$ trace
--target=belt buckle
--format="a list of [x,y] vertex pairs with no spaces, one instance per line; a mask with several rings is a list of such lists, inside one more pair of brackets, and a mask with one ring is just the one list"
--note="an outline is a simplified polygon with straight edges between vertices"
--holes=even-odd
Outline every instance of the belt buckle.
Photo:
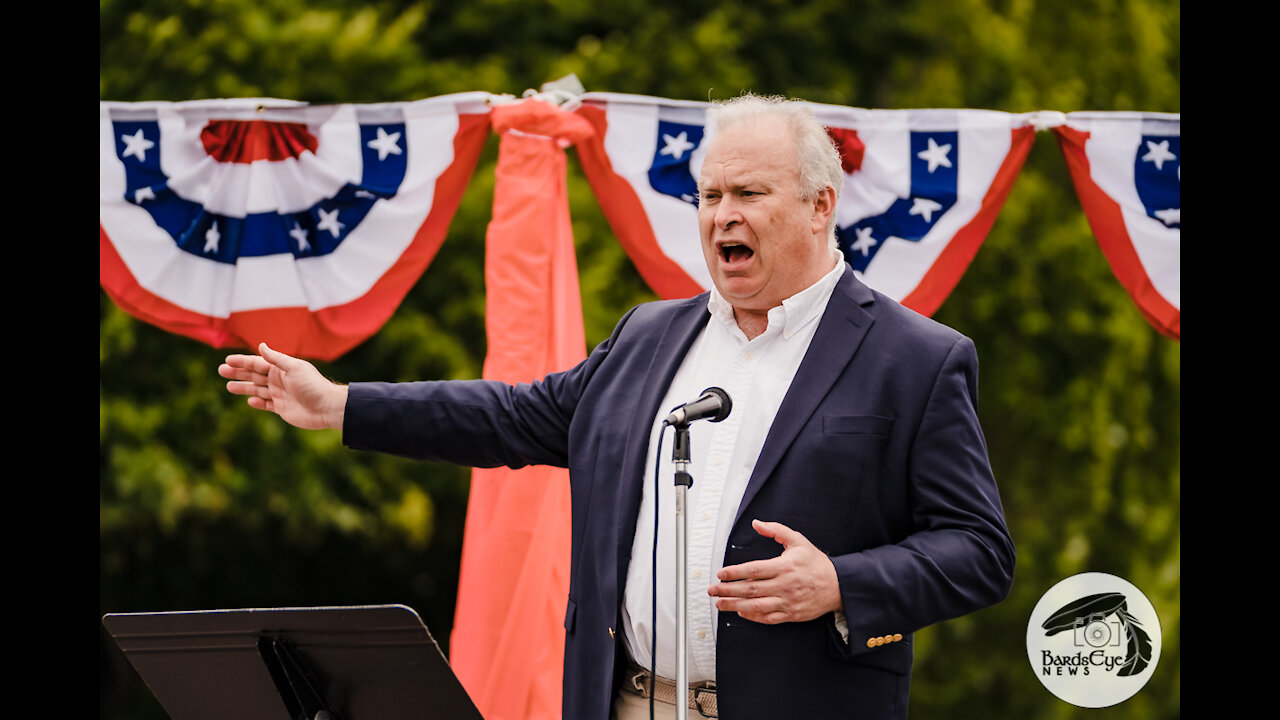
[[647,698],[651,696],[652,680],[648,673],[642,669],[631,674],[630,681],[631,685],[635,692],[643,698]]

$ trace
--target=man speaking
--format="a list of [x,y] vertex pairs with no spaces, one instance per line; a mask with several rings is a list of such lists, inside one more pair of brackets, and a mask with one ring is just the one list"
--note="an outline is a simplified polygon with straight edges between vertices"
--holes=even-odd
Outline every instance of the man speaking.
[[[513,385],[487,381],[333,384],[308,363],[261,346],[259,355],[231,355],[219,369],[231,392],[301,428],[340,428],[349,447],[481,467],[549,464],[569,469],[572,500],[571,578],[565,618],[564,716],[567,720],[648,717],[651,691],[659,714],[675,717],[675,702],[690,701],[700,714],[735,720],[787,718],[906,718],[914,630],[998,603],[1009,592],[1015,557],[976,413],[977,359],[972,341],[866,287],[843,261],[835,243],[835,213],[843,177],[840,159],[824,128],[800,102],[748,95],[708,108],[708,146],[697,182],[700,243],[715,288],[695,298],[648,303],[632,309],[582,364],[532,383]],[[687,671],[691,689],[674,689],[677,610],[671,460],[657,452],[668,414],[714,385],[731,397],[732,410],[722,422],[699,424],[691,433],[687,524]]]

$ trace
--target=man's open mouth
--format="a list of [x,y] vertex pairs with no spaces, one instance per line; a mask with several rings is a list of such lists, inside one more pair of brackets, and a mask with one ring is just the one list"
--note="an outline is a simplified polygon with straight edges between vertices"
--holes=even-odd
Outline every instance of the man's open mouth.
[[727,263],[731,264],[747,260],[754,255],[754,251],[744,245],[736,243],[724,243],[719,249],[722,259]]

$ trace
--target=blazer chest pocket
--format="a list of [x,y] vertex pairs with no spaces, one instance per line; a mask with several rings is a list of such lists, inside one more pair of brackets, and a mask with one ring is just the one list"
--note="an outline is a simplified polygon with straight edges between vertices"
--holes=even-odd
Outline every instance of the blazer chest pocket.
[[777,482],[766,483],[757,499],[765,509],[748,509],[763,519],[775,520],[805,533],[809,540],[826,549],[847,546],[857,514],[864,508],[869,512],[875,512],[886,473],[884,462],[894,422],[890,417],[867,415],[826,415],[813,418],[812,431],[798,435],[793,446],[775,472]]
[[893,419],[887,417],[866,415],[858,416],[824,416],[823,421],[823,433],[827,435],[862,435],[886,438],[890,435],[893,425]]

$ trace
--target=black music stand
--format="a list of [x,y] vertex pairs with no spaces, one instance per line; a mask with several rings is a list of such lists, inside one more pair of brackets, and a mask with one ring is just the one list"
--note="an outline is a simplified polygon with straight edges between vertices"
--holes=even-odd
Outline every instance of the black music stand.
[[443,718],[463,720],[483,720],[416,611],[402,605],[257,609],[107,614],[102,618],[105,626],[172,720],[375,720],[383,718]]

